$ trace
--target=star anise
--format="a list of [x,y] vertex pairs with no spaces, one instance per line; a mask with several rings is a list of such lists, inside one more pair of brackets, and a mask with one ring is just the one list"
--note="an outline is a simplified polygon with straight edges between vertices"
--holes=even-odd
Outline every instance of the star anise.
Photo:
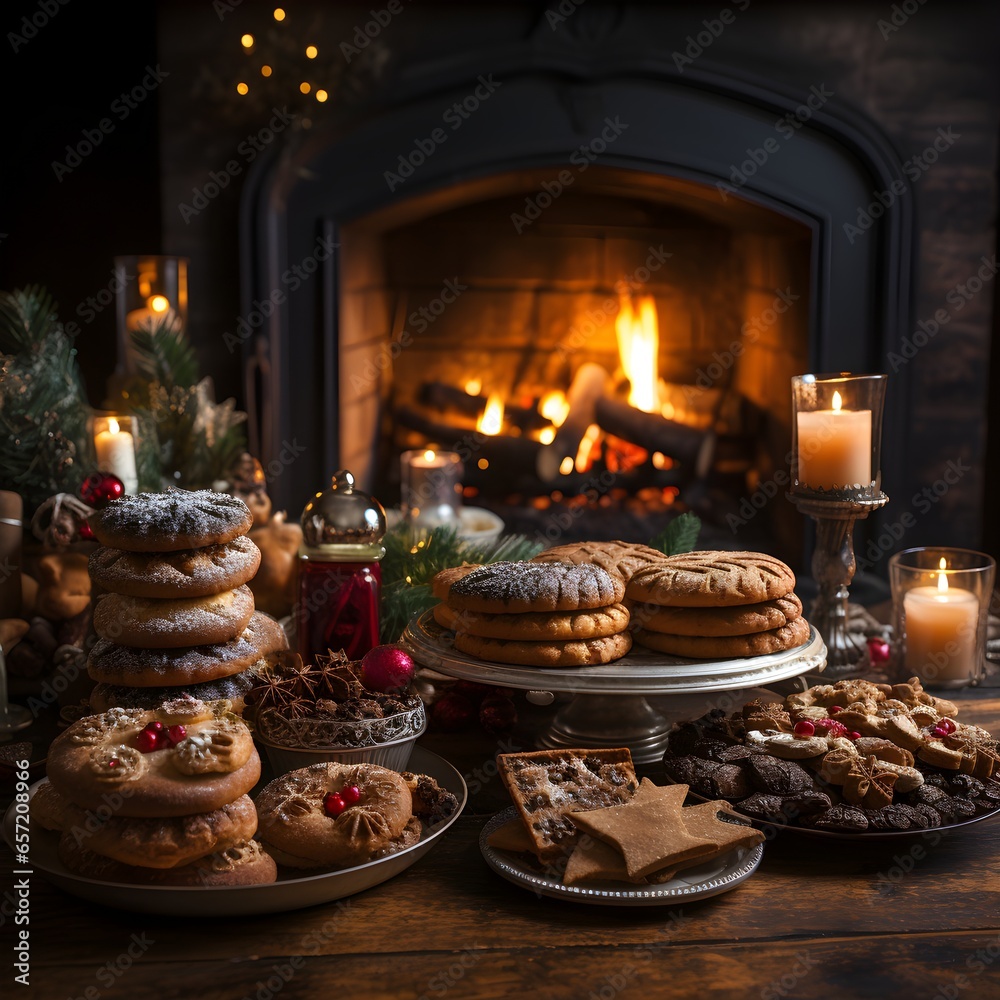
[[365,690],[355,670],[354,663],[341,652],[330,651],[327,656],[317,655],[315,669],[318,674],[317,697],[330,699],[339,702],[352,698],[360,697]]

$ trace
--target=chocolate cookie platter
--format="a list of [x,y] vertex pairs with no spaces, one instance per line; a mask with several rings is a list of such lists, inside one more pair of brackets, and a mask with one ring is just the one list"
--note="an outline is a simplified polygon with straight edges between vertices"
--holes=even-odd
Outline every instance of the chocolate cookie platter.
[[958,718],[957,705],[925,691],[917,677],[893,686],[855,678],[813,686],[771,704],[757,698],[730,715],[718,710],[673,727],[662,762],[669,779],[687,785],[694,795],[727,800],[737,812],[764,826],[846,838],[895,836],[970,823],[1000,812],[1000,742],[986,730]]
[[718,894],[736,886],[756,869],[762,856],[764,835],[721,800],[686,807],[686,785],[658,785],[647,777],[639,780],[628,748],[597,748],[505,753],[497,756],[498,771],[514,803],[487,822],[480,839],[480,848],[489,867],[514,884],[554,898],[605,905],[656,905]]

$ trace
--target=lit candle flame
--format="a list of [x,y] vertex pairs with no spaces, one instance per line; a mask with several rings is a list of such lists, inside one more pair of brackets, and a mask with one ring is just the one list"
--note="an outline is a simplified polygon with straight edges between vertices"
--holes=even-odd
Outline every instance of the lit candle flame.
[[944,595],[948,593],[949,585],[945,571],[947,567],[946,559],[942,557],[939,563],[939,571],[937,587],[939,595]]
[[148,301],[148,306],[151,311],[155,313],[165,313],[169,308],[170,304],[168,299],[162,295],[153,295]]
[[842,405],[842,398],[839,391],[835,391],[833,395],[832,406],[833,410],[837,412],[841,411]]
[[436,454],[433,449],[427,449],[424,453],[424,459],[429,463],[434,461]]
[[496,394],[491,394],[488,398],[484,411],[477,422],[477,430],[487,435],[494,436],[499,434],[503,426],[504,406],[501,397]]
[[117,420],[113,418],[108,418],[107,427],[108,433],[113,435],[120,433],[120,426]]

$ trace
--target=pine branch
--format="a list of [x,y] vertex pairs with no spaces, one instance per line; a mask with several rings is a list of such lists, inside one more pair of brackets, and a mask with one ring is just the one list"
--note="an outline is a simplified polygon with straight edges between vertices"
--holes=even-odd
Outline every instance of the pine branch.
[[131,340],[136,353],[136,370],[147,381],[160,383],[170,390],[175,387],[191,388],[199,381],[199,366],[195,352],[177,322],[163,317],[156,317],[131,332]]
[[29,285],[22,289],[0,293],[0,353],[17,355],[29,352],[41,346],[57,329],[57,307],[51,295],[40,285]]

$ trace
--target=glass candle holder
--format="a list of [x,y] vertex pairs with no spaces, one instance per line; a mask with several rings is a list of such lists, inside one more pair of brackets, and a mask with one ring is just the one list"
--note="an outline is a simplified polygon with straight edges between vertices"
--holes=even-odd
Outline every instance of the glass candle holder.
[[796,376],[792,380],[793,402],[791,492],[798,495],[850,500],[864,500],[878,497],[881,491],[880,446],[887,375],[858,375],[840,373]]
[[122,255],[115,257],[117,346],[117,371],[129,374],[135,374],[135,353],[132,343],[132,333],[157,322],[166,323],[179,332],[186,332],[188,305],[188,258],[164,255]]
[[457,526],[462,502],[462,482],[464,469],[460,456],[454,452],[427,448],[403,452],[401,456],[401,499],[404,518],[415,527],[429,529],[442,526]]
[[895,673],[902,680],[916,675],[926,687],[958,688],[979,683],[984,673],[988,611],[995,579],[995,560],[987,554],[963,549],[921,546],[893,554],[889,562],[895,636],[893,657]]
[[91,423],[98,472],[112,473],[121,480],[126,494],[135,495],[139,488],[137,458],[138,432],[137,423],[130,415],[113,413],[102,413],[93,415]]

